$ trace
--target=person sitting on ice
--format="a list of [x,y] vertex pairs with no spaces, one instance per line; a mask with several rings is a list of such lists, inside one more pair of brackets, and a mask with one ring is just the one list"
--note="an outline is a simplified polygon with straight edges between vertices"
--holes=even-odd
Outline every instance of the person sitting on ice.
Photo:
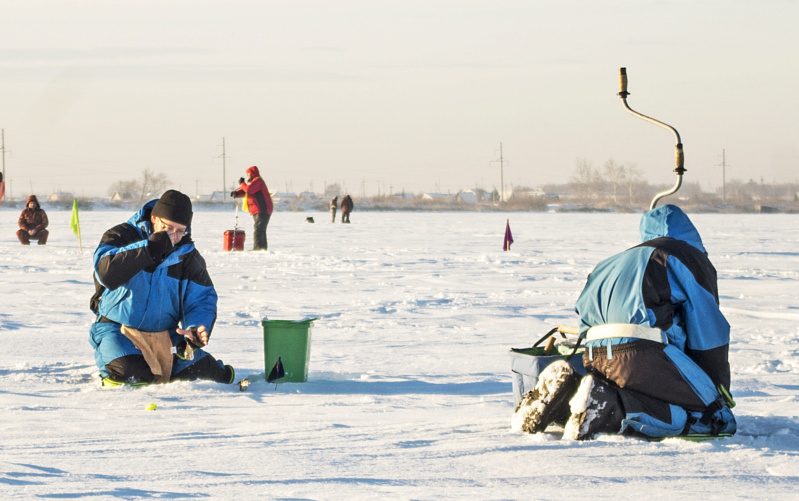
[[19,240],[22,245],[30,245],[30,240],[37,240],[38,245],[45,245],[50,232],[46,229],[49,223],[48,218],[45,212],[40,206],[36,196],[31,194],[27,200],[25,209],[23,209],[18,221],[19,230],[16,233]]
[[97,318],[91,327],[89,340],[95,351],[95,357],[104,385],[161,383],[177,380],[205,379],[223,383],[233,383],[235,375],[232,366],[225,365],[200,348],[208,343],[217,315],[217,295],[203,259],[191,239],[192,204],[188,195],[169,189],[159,199],[148,202],[126,222],[113,227],[104,233],[93,257],[96,292],[91,299],[90,305]]
[[736,432],[736,421],[730,409],[734,405],[730,393],[730,369],[728,359],[730,327],[720,310],[716,271],[708,258],[699,234],[687,215],[675,205],[665,205],[644,214],[639,227],[643,243],[600,262],[592,272],[576,304],[576,310],[580,317],[581,338],[585,339],[583,362],[588,374],[581,378],[566,361],[555,362],[541,372],[537,386],[521,400],[514,415],[514,427],[533,433],[544,431],[550,423],[566,420],[563,437],[567,439],[590,439],[600,432],[655,439],[677,436],[730,436]]

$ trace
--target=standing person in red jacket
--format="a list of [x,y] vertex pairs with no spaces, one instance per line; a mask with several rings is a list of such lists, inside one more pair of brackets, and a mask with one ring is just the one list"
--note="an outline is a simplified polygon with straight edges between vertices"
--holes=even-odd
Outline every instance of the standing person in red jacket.
[[17,232],[18,239],[22,245],[30,245],[30,240],[37,240],[39,245],[45,245],[48,239],[49,231],[46,229],[49,223],[48,218],[44,210],[41,208],[35,195],[31,195],[27,200],[26,207],[22,212],[18,221],[19,230]]
[[273,211],[273,203],[267,186],[264,181],[260,176],[259,170],[256,166],[252,166],[245,170],[248,179],[239,178],[240,189],[231,192],[231,196],[235,198],[244,198],[243,208],[253,215],[254,222],[254,239],[253,250],[267,250],[268,247],[266,233],[268,223]]

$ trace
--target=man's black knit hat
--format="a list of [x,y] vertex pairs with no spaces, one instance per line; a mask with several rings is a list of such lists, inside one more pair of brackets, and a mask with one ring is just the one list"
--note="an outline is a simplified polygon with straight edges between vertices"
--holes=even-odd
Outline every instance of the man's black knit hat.
[[188,227],[191,223],[192,217],[192,204],[190,198],[186,195],[175,190],[168,190],[158,200],[151,213],[153,216],[184,225]]

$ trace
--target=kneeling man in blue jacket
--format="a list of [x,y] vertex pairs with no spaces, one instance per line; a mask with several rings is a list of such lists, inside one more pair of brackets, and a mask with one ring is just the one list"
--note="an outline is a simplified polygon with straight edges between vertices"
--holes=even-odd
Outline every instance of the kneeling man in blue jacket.
[[585,351],[582,360],[588,374],[581,379],[566,361],[555,362],[541,372],[538,385],[522,399],[514,417],[524,431],[540,432],[558,418],[566,418],[564,438],[589,439],[600,433],[620,434],[651,439],[679,436],[702,438],[729,436],[736,432],[736,422],[731,410],[729,351],[730,327],[720,310],[716,270],[709,260],[698,231],[684,212],[674,205],[663,205],[644,214],[640,224],[641,243],[599,263],[591,273],[576,305]]
[[202,349],[208,343],[217,315],[217,295],[203,259],[191,239],[192,204],[188,195],[169,189],[159,199],[148,202],[127,221],[106,231],[94,253],[94,278],[96,289],[89,307],[98,316],[90,331],[90,343],[94,347],[96,362],[105,385],[163,383],[176,380],[206,379],[222,383],[233,383],[235,376],[232,366],[225,365]]

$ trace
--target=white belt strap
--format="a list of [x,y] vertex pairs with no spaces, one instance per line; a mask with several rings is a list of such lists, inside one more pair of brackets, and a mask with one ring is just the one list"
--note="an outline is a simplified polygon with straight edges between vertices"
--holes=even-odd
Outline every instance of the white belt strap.
[[586,334],[586,341],[619,337],[644,339],[665,344],[668,344],[667,336],[660,329],[636,324],[612,323],[590,327]]

